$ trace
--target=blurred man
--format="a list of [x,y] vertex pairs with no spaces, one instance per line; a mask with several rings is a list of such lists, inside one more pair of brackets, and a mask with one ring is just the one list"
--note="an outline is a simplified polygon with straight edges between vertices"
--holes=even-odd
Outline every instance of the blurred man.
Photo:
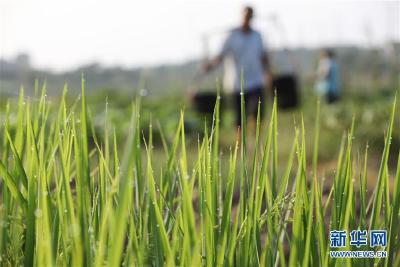
[[329,49],[324,49],[321,53],[317,71],[317,81],[315,86],[316,92],[324,96],[325,96],[327,103],[331,103],[335,102],[339,99],[340,95],[339,80],[339,75],[338,68],[334,52]]
[[[235,100],[236,123],[239,127],[241,124],[241,110],[240,106],[241,98],[240,93],[243,86],[246,109],[246,115],[256,118],[259,98],[262,104],[265,102],[264,97],[264,90],[266,86],[271,84],[271,76],[267,53],[264,47],[261,35],[251,27],[251,23],[254,13],[252,7],[246,6],[243,10],[242,21],[240,27],[231,30],[223,45],[222,49],[219,55],[211,61],[204,64],[203,68],[205,72],[208,72],[216,67],[225,59],[224,80],[224,88],[233,91]],[[263,113],[263,108],[261,108],[261,116]]]

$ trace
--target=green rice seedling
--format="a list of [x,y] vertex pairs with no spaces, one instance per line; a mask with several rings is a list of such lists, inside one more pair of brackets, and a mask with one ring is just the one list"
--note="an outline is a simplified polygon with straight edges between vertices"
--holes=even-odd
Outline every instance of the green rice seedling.
[[[95,125],[82,78],[82,94],[72,103],[67,102],[67,84],[59,100],[49,100],[46,95],[46,84],[40,92],[39,82],[35,83],[35,96],[26,98],[22,89],[17,102],[9,98],[2,114],[0,128],[1,139],[0,144],[0,266],[272,266],[400,266],[400,158],[393,175],[389,164],[393,130],[399,126],[395,100],[389,117],[376,185],[373,194],[367,193],[368,165],[370,161],[368,147],[360,158],[353,143],[357,118],[343,138],[337,159],[335,174],[324,182],[319,169],[320,103],[316,107],[314,129],[307,129],[302,117],[289,146],[290,150],[285,159],[278,156],[280,144],[278,121],[280,117],[276,101],[271,106],[269,119],[262,122],[260,104],[254,133],[247,129],[243,93],[241,104],[242,126],[237,132],[237,139],[227,151],[221,145],[221,132],[220,95],[218,91],[212,124],[204,122],[204,132],[194,146],[186,130],[184,110],[181,114],[173,138],[164,134],[163,127],[159,125],[162,142],[162,149],[154,144],[152,117],[146,136],[141,126],[141,98],[134,99],[126,133],[115,126],[108,116],[109,108],[106,102],[104,120],[100,133]],[[383,248],[354,247],[347,242],[345,246],[337,249],[331,247],[329,230],[387,230],[387,245]],[[367,251],[387,251],[387,256],[380,258],[332,258],[330,251]],[[311,151],[307,151],[306,137],[309,132],[315,132]],[[161,149],[165,161],[155,155]]]

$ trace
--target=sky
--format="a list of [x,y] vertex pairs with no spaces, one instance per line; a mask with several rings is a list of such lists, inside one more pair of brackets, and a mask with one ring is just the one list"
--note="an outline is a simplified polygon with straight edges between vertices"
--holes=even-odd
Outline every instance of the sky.
[[[263,33],[265,43],[271,48],[288,47],[317,47],[333,45],[355,44],[364,46],[381,45],[390,40],[400,40],[400,1],[263,1],[199,0],[174,1],[162,0],[67,0],[0,0],[0,58],[11,59],[21,52],[30,54],[32,63],[35,67],[51,69],[59,71],[71,69],[79,65],[96,62],[110,66],[118,65],[126,67],[147,66],[165,63],[177,63],[217,53],[226,32],[240,21],[241,8],[246,4],[253,5],[255,13],[254,27]],[[205,47],[209,50],[207,54]]]

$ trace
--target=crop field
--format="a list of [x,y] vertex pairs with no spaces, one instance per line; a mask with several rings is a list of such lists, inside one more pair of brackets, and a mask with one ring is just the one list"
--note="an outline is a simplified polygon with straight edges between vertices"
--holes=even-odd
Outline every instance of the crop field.
[[[399,108],[396,98],[391,95],[358,109],[343,102],[338,106],[327,106],[316,99],[308,100],[306,108],[289,113],[279,112],[275,101],[270,101],[264,118],[246,124],[246,116],[242,111],[242,128],[234,129],[227,126],[229,119],[221,113],[220,97],[216,99],[214,115],[207,121],[199,119],[180,103],[169,101],[155,103],[143,97],[132,98],[116,105],[107,97],[91,98],[85,94],[84,79],[80,96],[71,100],[66,87],[62,96],[52,99],[46,96],[46,88],[36,84],[34,96],[28,97],[21,91],[18,99],[1,99],[0,107],[0,266],[382,266],[400,266],[400,212]],[[343,248],[331,249],[330,230],[387,230],[386,258],[341,259],[330,257],[329,251],[372,250],[368,247],[355,248],[347,242]],[[241,111],[245,104],[242,98]]]

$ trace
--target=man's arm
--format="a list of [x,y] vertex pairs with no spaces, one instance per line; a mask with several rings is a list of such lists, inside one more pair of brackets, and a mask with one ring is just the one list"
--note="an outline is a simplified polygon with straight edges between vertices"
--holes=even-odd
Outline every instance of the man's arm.
[[266,76],[266,82],[268,89],[273,89],[272,86],[272,72],[269,59],[268,54],[267,52],[264,52],[261,59],[262,63]]
[[224,58],[229,52],[231,49],[232,37],[232,33],[230,33],[224,42],[221,50],[218,56],[217,56],[213,59],[203,64],[203,71],[207,73],[215,68],[220,65]]

